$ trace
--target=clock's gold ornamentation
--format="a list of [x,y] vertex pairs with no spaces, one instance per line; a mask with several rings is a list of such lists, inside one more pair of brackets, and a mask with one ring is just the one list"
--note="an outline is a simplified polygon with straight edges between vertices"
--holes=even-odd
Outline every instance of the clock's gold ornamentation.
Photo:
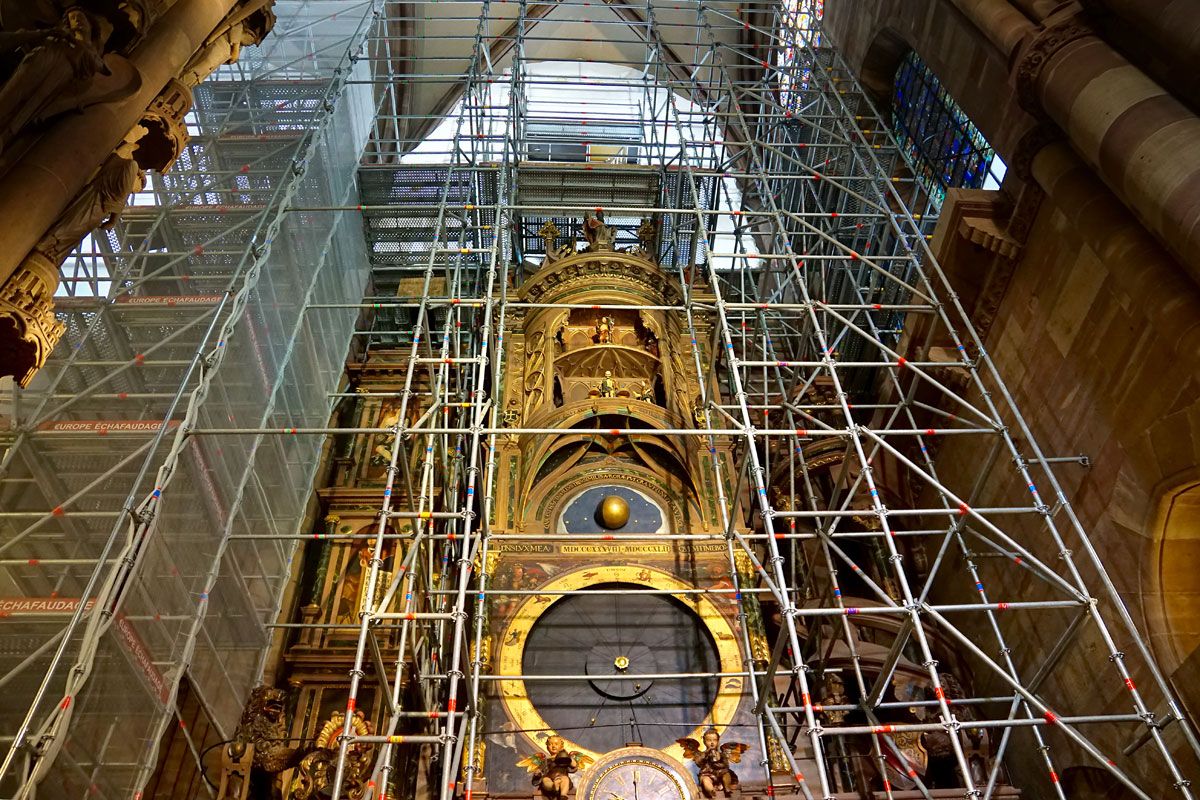
[[601,520],[604,527],[610,530],[620,529],[628,523],[630,516],[630,508],[628,502],[618,495],[610,495],[603,498],[600,509]]
[[709,728],[703,735],[703,746],[694,739],[688,738],[676,740],[684,749],[684,756],[693,760],[699,767],[699,775],[701,792],[705,798],[715,798],[721,793],[730,798],[740,798],[740,781],[729,765],[740,762],[742,754],[749,749],[748,745],[736,742],[721,743],[719,732],[714,728]]
[[823,707],[845,705],[850,702],[845,690],[844,682],[840,675],[834,672],[827,672],[825,678],[821,712],[828,723],[835,726],[843,724],[849,712],[839,709],[827,710]]
[[570,776],[591,764],[593,759],[578,751],[566,752],[563,737],[552,735],[546,739],[546,752],[535,754],[519,761],[517,766],[526,768],[533,777],[532,784],[539,789],[544,800],[564,800],[573,788]]

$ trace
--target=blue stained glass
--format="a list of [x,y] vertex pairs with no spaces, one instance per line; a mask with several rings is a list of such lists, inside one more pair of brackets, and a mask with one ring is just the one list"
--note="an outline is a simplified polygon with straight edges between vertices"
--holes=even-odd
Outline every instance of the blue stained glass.
[[915,52],[910,52],[896,72],[893,93],[893,127],[898,140],[914,165],[917,179],[939,206],[949,188],[983,188],[991,174],[997,184],[1003,175],[1004,167],[987,140],[953,99],[934,74]]

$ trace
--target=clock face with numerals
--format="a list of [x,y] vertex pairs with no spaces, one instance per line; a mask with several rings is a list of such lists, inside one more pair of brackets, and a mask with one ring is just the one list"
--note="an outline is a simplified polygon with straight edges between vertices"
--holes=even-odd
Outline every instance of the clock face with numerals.
[[605,755],[589,768],[587,776],[577,794],[578,800],[690,800],[698,795],[696,785],[688,772],[674,760],[659,751],[643,747],[631,746],[613,751]]

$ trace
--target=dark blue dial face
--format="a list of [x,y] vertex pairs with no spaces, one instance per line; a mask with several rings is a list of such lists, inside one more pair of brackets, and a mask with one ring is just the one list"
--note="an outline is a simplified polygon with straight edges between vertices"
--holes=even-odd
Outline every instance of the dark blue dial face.
[[[568,503],[559,520],[560,532],[571,533],[653,533],[666,532],[665,519],[662,509],[648,496],[630,487],[619,485],[603,485],[589,488]],[[608,529],[602,525],[599,512],[603,498],[615,495],[625,500],[629,507],[629,518],[625,525],[617,529]]]

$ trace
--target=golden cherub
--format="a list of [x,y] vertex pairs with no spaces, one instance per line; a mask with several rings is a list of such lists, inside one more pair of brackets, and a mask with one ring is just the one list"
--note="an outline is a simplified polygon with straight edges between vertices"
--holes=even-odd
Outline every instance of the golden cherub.
[[532,785],[540,789],[543,800],[565,800],[572,788],[571,775],[581,769],[585,769],[594,760],[579,751],[566,752],[564,741],[561,736],[551,735],[546,740],[546,753],[536,753],[519,761],[517,766],[526,768],[533,777]]
[[681,738],[676,741],[684,748],[684,756],[693,760],[699,767],[699,779],[701,791],[705,798],[716,798],[719,792],[723,792],[727,798],[740,798],[740,780],[730,767],[730,763],[740,763],[741,755],[748,750],[749,746],[742,743],[732,742],[721,744],[719,732],[713,727],[709,727],[703,734],[703,751],[700,743],[691,738]]

